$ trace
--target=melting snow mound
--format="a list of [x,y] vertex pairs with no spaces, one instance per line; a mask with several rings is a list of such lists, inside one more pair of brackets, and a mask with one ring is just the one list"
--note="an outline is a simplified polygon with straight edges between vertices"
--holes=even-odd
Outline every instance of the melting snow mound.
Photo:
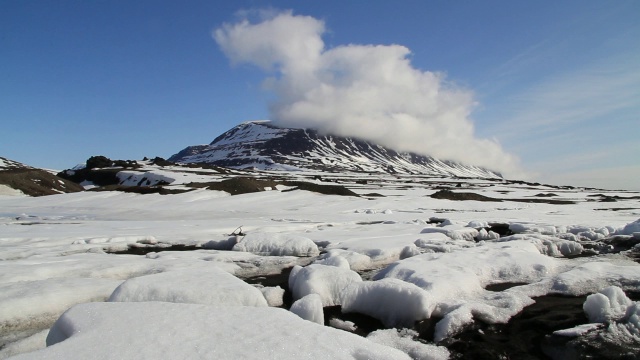
[[309,294],[318,294],[322,301],[323,306],[327,306],[342,305],[343,290],[350,284],[356,282],[361,282],[362,280],[359,274],[351,270],[339,267],[317,264],[313,264],[306,267],[295,266],[292,270],[289,277],[289,286],[292,292],[294,299],[299,299]]
[[267,306],[267,302],[261,291],[226,272],[214,267],[196,270],[179,270],[137,277],[128,280],[121,284],[112,294],[108,301],[117,302],[136,302],[159,301],[178,303],[188,303],[214,305],[247,306]]
[[180,304],[161,302],[142,303],[90,303],[74,306],[62,315],[54,325],[47,338],[47,348],[15,357],[16,360],[33,359],[151,359],[273,359],[288,360],[311,359],[411,359],[407,355],[398,350],[372,342],[362,337],[339,330],[310,323],[283,309],[271,308],[210,306],[197,304]]
[[298,300],[293,303],[290,309],[291,312],[297,315],[301,318],[324,326],[324,315],[322,303],[322,300],[318,294],[309,294]]
[[427,292],[413,284],[392,278],[387,278],[377,281],[369,281],[352,283],[345,289],[343,297],[342,311],[346,313],[351,312],[357,312],[371,316],[380,320],[388,327],[399,326],[411,327],[417,321],[429,318],[433,307],[432,302]]

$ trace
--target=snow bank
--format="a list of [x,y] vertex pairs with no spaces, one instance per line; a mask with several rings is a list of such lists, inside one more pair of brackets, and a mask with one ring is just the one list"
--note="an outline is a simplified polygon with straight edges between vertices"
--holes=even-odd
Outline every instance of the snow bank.
[[450,353],[446,347],[427,344],[414,340],[418,338],[418,333],[412,330],[406,329],[399,330],[395,329],[376,330],[366,337],[373,342],[395,348],[407,354],[414,360],[445,360],[449,358]]
[[492,240],[499,239],[500,235],[499,234],[492,231],[488,231],[483,228],[481,229],[480,229],[476,238],[478,240]]
[[395,349],[377,344],[359,336],[339,330],[310,323],[285,310],[276,308],[236,307],[222,307],[193,304],[180,304],[160,302],[142,303],[101,303],[81,304],[70,309],[61,316],[52,328],[47,339],[47,348],[38,351],[17,356],[15,360],[36,359],[129,359],[149,360],[164,359],[272,359],[289,360],[312,359],[410,359],[407,355]]
[[289,287],[292,293],[294,299],[299,299],[309,294],[318,294],[322,301],[323,306],[327,306],[342,305],[342,300],[343,290],[350,284],[356,282],[361,282],[362,280],[359,274],[351,270],[343,268],[318,264],[313,264],[305,267],[295,266],[292,270],[289,277]]
[[342,302],[342,311],[346,313],[353,312],[365,314],[381,320],[387,327],[401,326],[412,327],[416,321],[429,318],[434,304],[427,292],[413,284],[392,278],[387,278],[377,281],[354,282],[345,288]]
[[180,303],[213,304],[237,306],[267,306],[267,302],[261,291],[230,274],[214,267],[195,270],[178,270],[133,278],[123,282],[114,292],[108,300],[114,302],[134,302],[157,301]]
[[293,303],[290,309],[291,312],[297,315],[302,319],[324,325],[324,316],[322,300],[318,294],[309,294],[298,300]]
[[232,250],[236,251],[249,252],[260,255],[275,256],[306,256],[310,257],[319,255],[319,250],[316,244],[311,240],[305,237],[286,234],[254,233],[249,233],[242,240],[233,246]]

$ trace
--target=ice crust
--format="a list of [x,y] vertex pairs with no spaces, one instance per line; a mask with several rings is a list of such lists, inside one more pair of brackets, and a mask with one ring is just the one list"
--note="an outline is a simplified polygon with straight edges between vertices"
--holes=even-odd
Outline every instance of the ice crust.
[[325,359],[410,359],[407,355],[398,350],[372,342],[356,335],[304,321],[294,314],[282,309],[247,307],[227,307],[159,302],[137,303],[91,303],[74,306],[62,315],[52,328],[47,338],[47,348],[35,352],[19,355],[15,359],[130,359],[191,359],[202,358],[225,359]]

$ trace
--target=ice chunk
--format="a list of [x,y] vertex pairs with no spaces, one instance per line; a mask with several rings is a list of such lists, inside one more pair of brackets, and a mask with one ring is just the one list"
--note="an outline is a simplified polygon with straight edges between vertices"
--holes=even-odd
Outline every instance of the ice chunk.
[[289,279],[289,285],[294,299],[299,299],[309,294],[318,294],[322,301],[323,306],[342,305],[342,294],[345,287],[350,284],[356,282],[361,282],[362,280],[359,274],[351,270],[333,266],[329,266],[318,264],[313,264],[303,268],[297,266],[291,271]]
[[357,326],[353,322],[349,321],[345,321],[337,318],[333,318],[329,320],[329,325],[335,328],[350,332],[353,332],[357,330]]
[[449,350],[445,347],[421,343],[414,339],[418,338],[418,333],[412,330],[406,329],[399,330],[395,329],[376,330],[366,337],[373,342],[395,348],[408,354],[412,359],[419,360],[445,360],[449,358]]
[[285,290],[279,286],[274,287],[267,287],[259,288],[265,298],[267,302],[268,306],[275,307],[281,307],[284,303],[283,299],[284,299]]
[[240,306],[267,306],[267,302],[261,291],[226,272],[214,267],[195,270],[178,270],[132,278],[119,285],[108,300],[114,302],[135,302],[158,301],[181,303],[214,304]]
[[414,244],[407,246],[403,248],[400,254],[400,259],[405,259],[414,256],[418,255],[421,253],[418,247]]
[[483,228],[481,229],[480,229],[478,234],[476,238],[478,239],[476,240],[492,240],[499,239],[500,235],[492,231],[488,231]]
[[576,337],[584,335],[592,331],[602,328],[602,324],[596,323],[590,323],[588,324],[583,324],[572,328],[559,330],[553,332],[554,335],[569,337]]
[[556,226],[524,223],[511,223],[509,226],[509,230],[516,234],[523,233],[538,233],[544,235],[555,235],[557,232]]
[[346,269],[351,269],[350,265],[347,259],[339,255],[332,255],[334,256],[328,255],[330,256],[325,256],[314,261],[315,264],[319,264],[338,267]]
[[322,300],[318,294],[309,294],[299,299],[293,303],[290,309],[291,312],[299,316],[300,318],[323,325],[324,325],[324,316]]
[[590,322],[604,323],[618,320],[624,316],[629,306],[633,303],[626,295],[622,289],[616,286],[610,286],[595,294],[589,295],[584,303],[583,308]]
[[387,326],[412,326],[416,321],[425,319],[429,317],[433,308],[433,302],[427,292],[413,284],[396,279],[390,278],[377,281],[369,281],[352,283],[345,289],[343,298],[342,311],[346,313],[353,312],[365,314],[381,320]]
[[320,253],[317,245],[311,240],[305,237],[287,234],[255,233],[249,233],[242,240],[233,246],[233,251],[243,251],[261,255],[282,256],[316,256]]
[[480,221],[472,220],[474,221],[470,221],[467,225],[467,227],[470,227],[478,229],[484,228],[488,227],[488,223],[485,221]]
[[329,260],[334,257],[344,258],[348,263],[350,269],[355,271],[359,270],[370,269],[372,266],[372,261],[370,257],[366,255],[354,251],[339,249],[330,249],[325,253],[319,256],[316,262],[319,263],[324,264],[324,261],[327,261],[326,265],[334,265],[332,266],[340,265],[342,268],[344,265],[341,260]]
[[637,232],[640,232],[640,219],[637,220],[624,226],[619,232],[619,234],[624,235],[632,235]]
[[563,256],[573,256],[578,255],[582,253],[584,249],[582,245],[580,243],[573,241],[563,240],[565,241],[558,241],[556,244],[560,252]]

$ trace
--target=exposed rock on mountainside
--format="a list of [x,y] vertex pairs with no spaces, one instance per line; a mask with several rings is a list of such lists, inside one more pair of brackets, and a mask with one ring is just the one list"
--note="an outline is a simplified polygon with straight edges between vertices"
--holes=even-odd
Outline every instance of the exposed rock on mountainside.
[[15,161],[0,157],[0,184],[5,185],[11,188],[22,191],[24,194],[32,196],[40,196],[82,191],[84,189],[74,182],[63,179],[44,170],[31,167]]
[[169,161],[181,163],[204,163],[233,168],[254,168],[264,170],[291,170],[306,169],[333,172],[351,172],[417,174],[446,176],[493,178],[501,178],[501,174],[482,168],[433,158],[412,153],[403,153],[368,142],[352,138],[319,134],[316,130],[304,129],[280,128],[267,121],[254,121],[243,123],[224,133],[208,145],[189,146],[171,157]]

